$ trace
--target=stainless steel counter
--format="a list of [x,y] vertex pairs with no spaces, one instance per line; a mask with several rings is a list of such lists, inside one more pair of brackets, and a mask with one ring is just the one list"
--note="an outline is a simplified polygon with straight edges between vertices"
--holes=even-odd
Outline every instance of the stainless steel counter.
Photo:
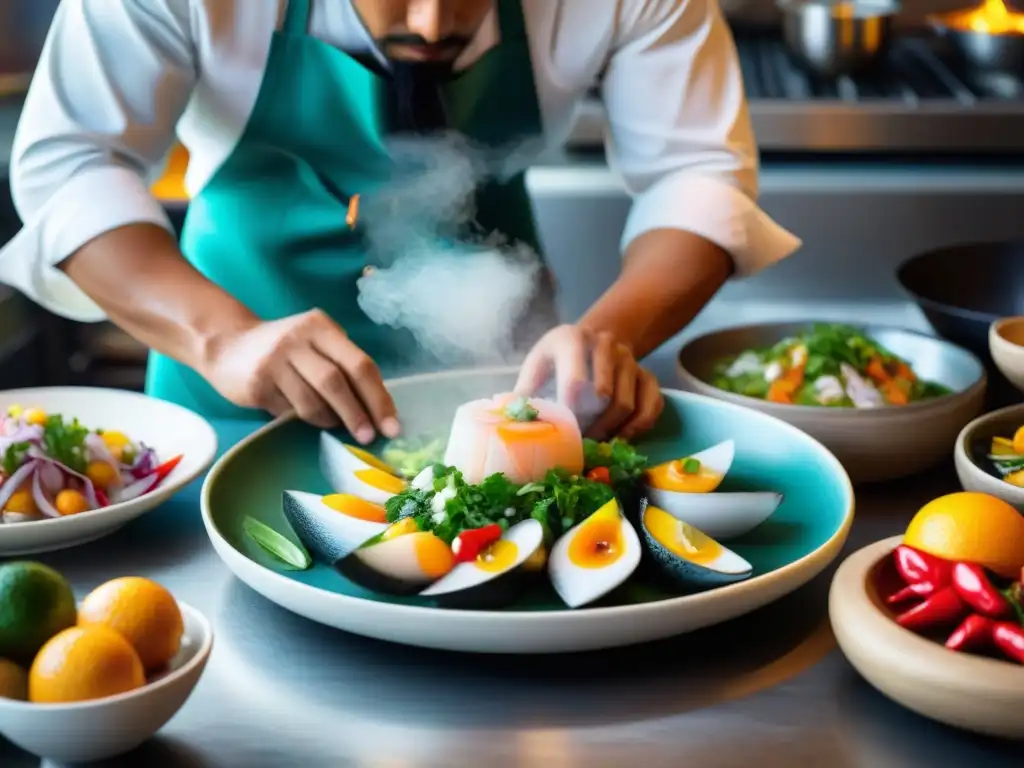
[[[862,681],[836,648],[826,617],[827,591],[833,569],[782,601],[726,625],[657,644],[602,653],[526,658],[470,657],[388,645],[321,627],[274,606],[234,578],[213,552],[199,518],[197,483],[165,506],[108,539],[70,551],[39,557],[68,575],[80,595],[113,576],[139,574],[158,580],[211,617],[217,633],[211,662],[191,700],[152,742],[109,766],[140,766],[268,768],[362,766],[552,766],[699,766],[703,768],[821,766],[832,768],[917,768],[934,765],[1019,766],[1021,746],[978,738],[929,722],[888,701]],[[846,552],[901,531],[915,511],[931,497],[957,489],[951,465],[914,480],[859,491],[857,517]],[[0,764],[6,768],[34,768],[40,761],[0,742]],[[223,450],[253,425],[219,425]],[[654,367],[668,375],[671,360],[662,356]]]

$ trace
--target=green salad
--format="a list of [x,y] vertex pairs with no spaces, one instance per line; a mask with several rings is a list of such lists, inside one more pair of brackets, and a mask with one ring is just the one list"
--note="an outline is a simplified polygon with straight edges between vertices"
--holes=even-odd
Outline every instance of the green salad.
[[714,368],[711,384],[722,390],[775,403],[835,407],[870,408],[903,405],[948,394],[952,391],[943,385],[921,379],[908,362],[856,328],[840,324],[816,324],[807,332],[784,339],[769,347],[748,350],[720,361]]

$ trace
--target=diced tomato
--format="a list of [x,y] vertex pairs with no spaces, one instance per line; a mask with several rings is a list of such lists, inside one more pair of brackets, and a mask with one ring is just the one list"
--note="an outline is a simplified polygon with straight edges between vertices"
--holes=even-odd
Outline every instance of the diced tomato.
[[500,525],[495,523],[476,529],[462,531],[453,542],[452,549],[456,562],[462,563],[475,561],[481,552],[496,541],[501,538],[503,531]]
[[607,485],[611,485],[610,470],[606,467],[595,467],[587,473],[586,478],[592,481]]

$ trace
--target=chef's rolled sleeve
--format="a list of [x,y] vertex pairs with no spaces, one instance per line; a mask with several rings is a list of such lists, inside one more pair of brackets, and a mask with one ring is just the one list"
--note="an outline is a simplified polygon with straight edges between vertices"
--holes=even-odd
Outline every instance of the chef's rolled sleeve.
[[188,101],[197,76],[189,26],[190,0],[111,2],[107,0],[66,0],[58,9],[25,102],[14,143],[10,170],[12,196],[25,228],[0,253],[0,281],[18,289],[51,312],[80,321],[101,321],[106,314],[57,266],[88,243],[109,231],[131,224],[152,224],[174,231],[167,214],[149,190],[149,177],[158,172],[175,138],[175,126]]
[[643,233],[664,228],[685,230],[711,241],[731,255],[737,276],[751,275],[793,253],[801,241],[774,222],[757,205],[759,167],[757,149],[749,117],[737,52],[716,0],[635,0],[621,4],[620,36],[612,50],[601,88],[609,119],[608,152],[611,165],[619,172],[634,201],[622,238],[623,251]]

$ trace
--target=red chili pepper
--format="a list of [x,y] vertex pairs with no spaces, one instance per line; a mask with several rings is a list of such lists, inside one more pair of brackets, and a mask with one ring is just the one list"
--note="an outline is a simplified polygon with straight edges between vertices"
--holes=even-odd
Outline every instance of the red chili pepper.
[[953,586],[960,598],[972,608],[982,614],[997,619],[1007,616],[1013,611],[1009,602],[992,584],[982,567],[970,563],[958,562],[954,566],[952,574]]
[[980,614],[970,614],[949,637],[945,644],[948,649],[959,651],[969,651],[981,649],[990,644],[993,638],[993,631],[996,624],[993,620]]
[[167,477],[170,473],[176,467],[183,457],[183,455],[179,455],[158,466],[154,471],[157,477],[157,480],[153,487]]
[[1024,626],[1008,621],[996,623],[993,629],[993,639],[997,647],[1008,657],[1024,665]]
[[906,545],[899,545],[894,552],[894,559],[897,570],[906,583],[910,584],[921,583],[928,583],[934,585],[935,592],[951,583],[953,566],[952,562],[920,551]]
[[608,485],[612,485],[609,468],[605,467],[595,467],[587,473],[586,478],[592,481]]
[[105,507],[110,505],[110,501],[104,492],[98,488],[94,488],[95,495],[100,507]]
[[887,598],[887,603],[893,605],[905,602],[914,599],[926,599],[939,590],[931,582],[919,582],[908,585],[894,593]]
[[966,606],[954,589],[950,587],[946,587],[933,595],[923,602],[911,608],[897,617],[896,621],[902,626],[910,630],[915,631],[926,629],[955,622],[963,616]]
[[491,524],[481,528],[462,531],[455,539],[452,544],[452,549],[456,562],[473,562],[481,552],[496,541],[502,537],[503,529],[499,524]]

